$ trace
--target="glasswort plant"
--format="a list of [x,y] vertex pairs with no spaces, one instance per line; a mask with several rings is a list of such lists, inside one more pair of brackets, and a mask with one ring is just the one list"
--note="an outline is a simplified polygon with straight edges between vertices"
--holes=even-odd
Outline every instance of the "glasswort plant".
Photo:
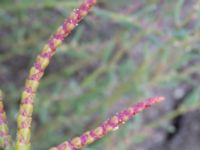
[[[34,99],[41,79],[44,74],[44,72],[48,65],[53,55],[55,54],[57,47],[59,47],[63,41],[72,31],[78,24],[88,13],[92,7],[96,4],[96,0],[85,0],[78,9],[74,10],[68,19],[64,20],[64,22],[57,30],[54,35],[52,35],[48,42],[44,47],[41,52],[37,57],[35,62],[33,66],[30,70],[28,77],[25,83],[24,89],[21,96],[21,102],[18,115],[17,122],[17,136],[16,141],[13,147],[12,143],[11,136],[9,135],[7,123],[6,116],[3,105],[3,98],[1,90],[0,93],[0,147],[7,149],[14,149],[14,146],[16,147],[16,150],[31,150],[31,126],[33,109]],[[161,97],[155,97],[145,100],[147,101],[140,102],[125,110],[120,112],[104,122],[98,127],[93,130],[83,133],[80,137],[76,137],[70,141],[63,142],[63,143],[55,147],[48,149],[51,150],[73,150],[82,148],[87,145],[101,138],[106,135],[110,132],[116,129],[122,124],[129,120],[135,115],[156,103],[160,102],[165,98]]]

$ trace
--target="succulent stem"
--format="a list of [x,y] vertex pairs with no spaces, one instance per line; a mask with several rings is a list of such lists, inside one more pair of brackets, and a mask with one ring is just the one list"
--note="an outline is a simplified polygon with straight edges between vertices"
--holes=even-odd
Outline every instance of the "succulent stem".
[[21,103],[19,112],[17,120],[18,130],[17,134],[16,147],[17,150],[30,150],[30,137],[31,133],[30,129],[32,120],[32,117],[34,98],[39,85],[40,80],[42,77],[44,73],[44,71],[48,65],[57,48],[61,44],[65,37],[67,37],[71,32],[78,24],[88,13],[91,8],[96,2],[96,0],[85,0],[81,6],[77,9],[75,9],[68,19],[65,20],[63,24],[59,27],[54,35],[49,39],[48,44],[45,45],[42,51],[37,57],[33,67],[31,69],[29,73],[28,79],[26,81],[24,89],[22,93],[21,99]]
[[80,149],[86,146],[87,145],[92,143],[108,134],[108,133],[117,129],[118,129],[119,126],[129,120],[138,113],[146,109],[154,104],[164,100],[164,97],[156,97],[148,99],[146,101],[140,102],[117,114],[112,117],[104,122],[98,127],[93,130],[85,132],[81,136],[77,137],[76,137],[70,141],[66,141],[56,147],[51,148],[48,150],[73,150]]

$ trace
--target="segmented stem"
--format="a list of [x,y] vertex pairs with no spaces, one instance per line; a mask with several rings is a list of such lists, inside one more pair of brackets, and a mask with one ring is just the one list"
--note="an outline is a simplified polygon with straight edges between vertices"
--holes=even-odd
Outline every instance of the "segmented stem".
[[51,148],[48,150],[73,150],[80,149],[86,146],[87,145],[92,143],[97,140],[101,138],[110,132],[116,129],[122,124],[129,120],[130,119],[138,113],[142,111],[156,103],[160,102],[161,101],[165,99],[162,97],[154,97],[156,98],[152,98],[145,100],[147,101],[140,102],[133,106],[115,115],[111,118],[102,123],[100,126],[95,129],[91,131],[88,131],[83,134],[80,136],[75,138],[70,141],[66,141],[56,147]]
[[9,134],[7,120],[6,113],[4,109],[3,100],[3,94],[1,90],[0,91],[0,147],[6,149],[10,148],[12,143],[11,142],[11,136]]
[[41,53],[37,56],[36,61],[31,69],[27,80],[26,81],[24,90],[21,97],[21,103],[18,118],[17,120],[18,128],[16,146],[16,150],[29,150],[30,148],[30,137],[31,133],[30,129],[32,120],[33,105],[34,99],[35,94],[39,85],[39,82],[43,75],[45,70],[49,63],[56,50],[57,47],[61,44],[65,37],[67,37],[71,32],[78,24],[88,13],[91,8],[96,2],[96,0],[85,0],[83,4],[77,9],[73,11],[69,18],[65,20],[63,24],[58,28],[56,32],[49,40],[47,45],[45,45]]

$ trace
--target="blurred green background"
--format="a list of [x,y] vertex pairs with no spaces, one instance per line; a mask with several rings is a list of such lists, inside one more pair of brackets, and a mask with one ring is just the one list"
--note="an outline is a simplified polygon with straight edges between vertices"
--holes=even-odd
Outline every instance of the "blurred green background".
[[[198,150],[200,137],[200,114],[199,110],[200,104],[200,2],[195,0],[99,0],[97,5],[86,18],[63,44],[58,50],[47,70],[36,97],[32,130],[32,145],[34,150],[44,150],[49,148],[95,127],[107,118],[119,111],[143,99],[161,94],[166,97],[166,101],[140,114],[116,131],[110,134],[103,139],[89,146],[84,150],[156,150],[173,150],[177,149],[190,150]],[[0,88],[5,92],[5,105],[12,134],[15,138],[16,130],[16,118],[23,86],[29,70],[38,54],[50,36],[70,13],[75,8],[83,1],[67,0],[0,0]]]

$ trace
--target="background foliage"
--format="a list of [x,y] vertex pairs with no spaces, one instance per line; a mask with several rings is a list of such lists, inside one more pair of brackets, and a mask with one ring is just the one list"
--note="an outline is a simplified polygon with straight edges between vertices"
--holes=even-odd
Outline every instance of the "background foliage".
[[[85,149],[90,150],[107,150],[114,149],[118,150],[137,149],[150,149],[168,143],[169,148],[173,149],[175,140],[175,148],[179,146],[176,142],[176,138],[187,123],[184,119],[189,117],[193,123],[200,117],[194,115],[199,114],[200,86],[200,73],[199,69],[200,59],[200,17],[200,4],[198,0],[165,0],[125,0],[99,0],[97,6],[64,43],[57,53],[47,70],[37,94],[34,113],[33,134],[32,140],[33,149],[42,150],[78,135],[83,132],[94,127],[116,112],[142,99],[156,95],[166,95],[166,102],[149,110],[122,126],[121,130],[115,132]],[[47,0],[40,1],[18,0],[11,1],[7,0],[0,0],[0,87],[5,93],[5,104],[13,137],[16,133],[16,115],[19,105],[20,95],[29,69],[38,53],[49,37],[62,22],[65,17],[75,8],[79,5],[81,1]],[[195,144],[199,147],[197,142],[191,147],[195,150]],[[198,141],[200,137],[193,137]],[[198,131],[200,136],[200,130],[198,126]],[[184,136],[180,138],[184,141]]]

